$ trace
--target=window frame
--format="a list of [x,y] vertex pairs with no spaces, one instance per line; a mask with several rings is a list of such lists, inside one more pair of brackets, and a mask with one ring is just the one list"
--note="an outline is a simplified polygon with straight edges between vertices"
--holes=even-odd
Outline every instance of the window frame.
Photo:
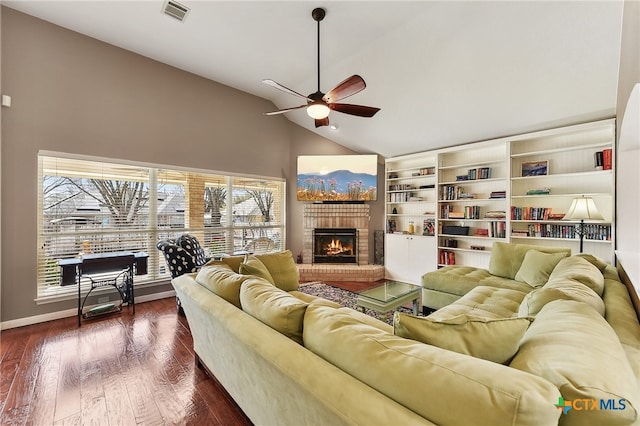
[[[155,244],[161,239],[178,236],[183,233],[190,233],[202,236],[207,241],[215,240],[214,234],[221,234],[225,236],[224,253],[231,254],[237,250],[236,242],[238,233],[244,235],[248,233],[256,235],[270,233],[279,237],[276,250],[286,250],[286,182],[284,178],[201,169],[84,155],[41,150],[37,155],[38,166],[37,217],[37,263],[36,300],[37,304],[55,302],[60,300],[77,298],[78,291],[77,284],[69,285],[46,285],[46,277],[52,278],[52,271],[46,272],[52,260],[56,262],[63,257],[47,257],[44,247],[49,238],[58,238],[63,234],[76,239],[89,231],[59,233],[45,231],[44,193],[43,186],[45,173],[43,163],[45,158],[60,159],[67,161],[84,161],[97,162],[113,166],[127,166],[148,169],[146,183],[148,187],[148,197],[146,226],[134,228],[101,229],[97,233],[114,234],[119,229],[123,232],[143,234],[147,244],[144,250],[148,255],[148,275],[134,277],[134,287],[140,288],[152,285],[165,285],[170,279],[162,253],[156,249]],[[211,218],[208,227],[204,218],[202,226],[188,226],[186,212],[182,226],[175,227],[159,224],[158,191],[160,181],[158,176],[164,172],[200,176],[205,180],[208,175],[225,178],[226,204],[222,213],[226,219],[226,224],[213,226]],[[241,188],[233,182],[267,182],[276,194],[273,209],[277,212],[273,222],[259,223],[236,222],[232,196],[236,190],[246,190],[246,186]],[[81,290],[84,295],[89,289],[89,283],[81,282]],[[210,255],[220,255],[214,243],[210,248]],[[77,173],[82,174],[81,166],[77,166]],[[185,187],[185,205],[187,196]],[[140,175],[135,177],[140,181]],[[56,265],[59,274],[60,267]]]

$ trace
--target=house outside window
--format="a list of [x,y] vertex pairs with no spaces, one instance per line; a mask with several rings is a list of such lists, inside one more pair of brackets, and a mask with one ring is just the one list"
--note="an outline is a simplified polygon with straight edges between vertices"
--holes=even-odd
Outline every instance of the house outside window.
[[122,251],[145,252],[149,255],[147,274],[135,276],[135,285],[167,280],[170,276],[161,253],[154,247],[158,241],[188,233],[197,237],[207,254],[211,257],[245,252],[257,238],[270,240],[270,250],[279,251],[284,249],[285,233],[285,183],[283,179],[133,164],[123,161],[67,156],[55,153],[41,153],[39,157],[38,232],[38,298],[77,293],[76,285],[62,285],[58,260],[79,257],[84,253],[102,253]]

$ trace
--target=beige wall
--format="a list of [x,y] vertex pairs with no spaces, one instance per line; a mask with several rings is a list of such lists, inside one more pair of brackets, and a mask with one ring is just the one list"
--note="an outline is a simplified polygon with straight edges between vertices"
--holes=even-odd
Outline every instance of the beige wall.
[[[12,95],[13,107],[3,109],[1,174],[2,178],[2,255],[1,322],[19,319],[75,308],[75,300],[37,305],[34,301],[36,294],[36,232],[37,154],[40,149],[154,163],[284,178],[295,176],[295,165],[290,163],[290,145],[306,148],[323,143],[327,152],[342,152],[342,147],[290,123],[283,117],[264,117],[261,112],[274,109],[273,103],[163,64],[4,7],[2,11],[2,93]],[[168,285],[137,290],[140,295],[172,289]],[[295,233],[287,231],[288,241],[295,240]],[[296,214],[288,217],[295,230]]]
[[[617,249],[627,251],[640,252],[640,224],[638,220],[638,213],[640,209],[640,169],[638,165],[640,161],[640,149],[628,151],[617,151],[617,219],[616,223],[617,229]],[[634,85],[640,82],[640,2],[636,0],[627,0],[624,5],[621,50],[621,56],[617,100],[617,115],[618,137],[620,134],[620,126],[624,118],[626,104]]]

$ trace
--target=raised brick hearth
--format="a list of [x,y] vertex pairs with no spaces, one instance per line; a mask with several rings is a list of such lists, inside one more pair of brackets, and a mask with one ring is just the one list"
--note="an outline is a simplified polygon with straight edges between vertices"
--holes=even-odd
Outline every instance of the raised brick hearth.
[[372,282],[384,279],[384,266],[380,265],[326,264],[298,264],[298,268],[300,276],[300,282],[321,281],[350,282]]

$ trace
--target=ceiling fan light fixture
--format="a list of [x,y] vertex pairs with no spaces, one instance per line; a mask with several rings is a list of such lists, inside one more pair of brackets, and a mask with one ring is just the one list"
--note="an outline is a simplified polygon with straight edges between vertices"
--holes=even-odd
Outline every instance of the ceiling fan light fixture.
[[307,113],[311,118],[318,119],[323,119],[329,116],[330,109],[324,102],[317,101],[308,105],[307,109]]

